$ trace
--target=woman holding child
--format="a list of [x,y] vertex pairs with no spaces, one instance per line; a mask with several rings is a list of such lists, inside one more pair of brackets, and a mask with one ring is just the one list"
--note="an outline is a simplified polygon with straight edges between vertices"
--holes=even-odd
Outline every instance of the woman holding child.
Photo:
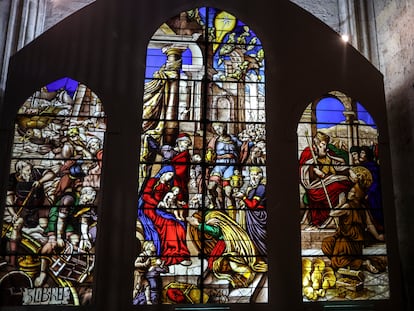
[[166,265],[171,265],[180,263],[183,265],[191,265],[190,253],[186,244],[186,225],[184,221],[179,220],[171,213],[157,207],[159,203],[172,188],[175,171],[173,166],[167,165],[162,167],[158,173],[144,184],[138,205],[138,218],[143,227],[145,240],[152,240],[157,249],[157,254],[164,261]]

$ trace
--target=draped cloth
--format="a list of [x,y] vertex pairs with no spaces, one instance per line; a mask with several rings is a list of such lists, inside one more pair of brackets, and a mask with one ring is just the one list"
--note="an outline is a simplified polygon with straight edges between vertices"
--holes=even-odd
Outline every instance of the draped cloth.
[[176,219],[174,215],[157,207],[158,203],[162,200],[165,195],[171,188],[171,184],[163,183],[159,181],[161,174],[168,172],[174,172],[174,167],[165,165],[155,177],[150,178],[144,186],[142,194],[139,199],[138,208],[138,218],[142,225],[144,233],[145,240],[149,240],[153,241],[156,247],[158,257],[159,255],[166,265],[171,265],[179,263],[190,258],[190,253],[186,244],[186,224],[182,221]]
[[178,73],[181,66],[181,61],[174,62],[170,62],[160,68],[160,70],[155,72],[151,81],[145,83],[144,88],[143,123],[142,128],[144,132],[157,127],[159,120],[165,120],[166,116],[166,108],[168,104],[170,95],[172,96],[169,91],[170,89],[170,81],[178,79]]
[[365,219],[366,215],[365,208],[354,202],[349,202],[349,209],[345,210],[343,215],[339,217],[339,226],[335,235],[328,237],[323,240],[321,248],[324,254],[328,256],[331,260],[331,267],[336,270],[339,268],[346,267],[356,270],[360,269],[363,262],[362,255],[363,255],[364,237],[366,220]]
[[[299,161],[300,167],[300,173],[301,183],[306,190],[308,201],[308,205],[312,224],[318,226],[322,225],[329,217],[330,209],[337,204],[341,193],[347,193],[352,185],[347,176],[334,174],[328,175],[323,180],[319,179],[311,180],[311,174],[310,170],[314,167],[315,164],[310,151],[310,147],[306,147],[302,153]],[[342,165],[336,165],[332,162],[331,166],[339,171],[346,167]],[[326,193],[324,189],[324,185],[326,189]]]
[[[228,280],[232,286],[236,288],[241,287],[247,287],[253,280],[257,273],[262,273],[267,271],[267,264],[259,257],[255,246],[246,231],[236,222],[224,213],[220,211],[213,210],[208,212],[205,217],[205,223],[214,218],[219,220],[217,226],[221,235],[215,237],[205,236],[208,239],[205,244],[201,239],[200,229],[190,231],[193,237],[195,243],[200,249],[203,245],[205,247],[201,250],[209,256],[209,267],[218,279]],[[200,215],[195,214],[194,216],[201,219]]]
[[[141,152],[140,156],[141,162],[151,162],[151,157],[153,156],[153,152],[150,147],[149,136],[159,144],[161,142],[164,129],[168,117],[166,113],[170,97],[175,95],[170,94],[170,81],[178,79],[178,73],[181,66],[181,61],[171,61],[161,67],[160,70],[155,72],[152,80],[144,84],[143,113],[142,133],[141,142]],[[144,168],[141,173],[141,177],[147,177],[147,173]]]

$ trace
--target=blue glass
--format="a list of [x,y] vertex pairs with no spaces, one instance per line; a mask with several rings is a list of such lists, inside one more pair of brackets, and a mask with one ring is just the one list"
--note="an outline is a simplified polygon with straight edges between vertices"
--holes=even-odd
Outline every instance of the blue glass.
[[341,101],[335,98],[331,97],[327,97],[320,100],[317,105],[316,110],[316,114],[317,124],[318,128],[328,128],[336,125],[340,123],[345,121],[345,117],[343,113],[345,111],[344,106]]
[[75,93],[78,86],[79,82],[67,77],[65,77],[57,80],[46,85],[46,87],[49,92],[53,92],[61,90],[65,90],[71,97],[73,97]]

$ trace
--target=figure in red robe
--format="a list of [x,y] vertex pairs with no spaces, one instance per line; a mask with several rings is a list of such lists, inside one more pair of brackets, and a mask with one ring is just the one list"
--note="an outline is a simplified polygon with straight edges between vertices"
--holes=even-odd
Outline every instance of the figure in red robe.
[[174,167],[170,165],[166,165],[160,169],[156,176],[150,178],[144,186],[138,205],[138,219],[142,224],[144,231],[145,240],[152,240],[157,249],[157,255],[164,261],[166,265],[171,265],[180,263],[183,265],[191,265],[190,253],[186,244],[186,225],[183,221],[176,219],[173,214],[157,207],[158,203],[162,200],[166,193],[169,192],[173,184],[174,172]]
[[303,151],[299,159],[300,169],[300,177],[302,186],[306,189],[305,202],[308,206],[310,214],[310,224],[315,226],[322,227],[326,226],[330,218],[329,214],[332,207],[338,204],[339,195],[342,193],[347,193],[352,185],[348,177],[345,173],[348,169],[345,160],[338,156],[328,149],[329,140],[329,136],[319,131],[313,139],[313,151],[307,146]]

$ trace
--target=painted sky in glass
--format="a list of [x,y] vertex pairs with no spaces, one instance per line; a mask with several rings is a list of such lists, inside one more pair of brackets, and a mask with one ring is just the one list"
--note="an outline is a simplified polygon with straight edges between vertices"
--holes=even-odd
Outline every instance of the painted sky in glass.
[[92,297],[93,273],[95,262],[95,244],[98,209],[104,136],[106,128],[106,121],[101,101],[90,88],[68,77],[51,82],[32,94],[21,106],[16,117],[6,204],[2,228],[0,277],[1,287],[0,306],[21,305],[77,305],[90,304]]
[[374,300],[389,298],[389,291],[387,253],[381,193],[380,168],[378,153],[378,130],[370,113],[358,102],[339,92],[335,91],[309,104],[303,113],[297,129],[298,141],[300,182],[299,186],[301,214],[302,278],[303,298],[304,302],[325,301]]
[[264,303],[268,302],[267,279],[267,262],[266,153],[264,70],[264,53],[259,39],[251,29],[230,13],[212,8],[200,8],[183,12],[162,24],[148,43],[139,168],[139,196],[136,234],[138,241],[134,278],[133,304]]

